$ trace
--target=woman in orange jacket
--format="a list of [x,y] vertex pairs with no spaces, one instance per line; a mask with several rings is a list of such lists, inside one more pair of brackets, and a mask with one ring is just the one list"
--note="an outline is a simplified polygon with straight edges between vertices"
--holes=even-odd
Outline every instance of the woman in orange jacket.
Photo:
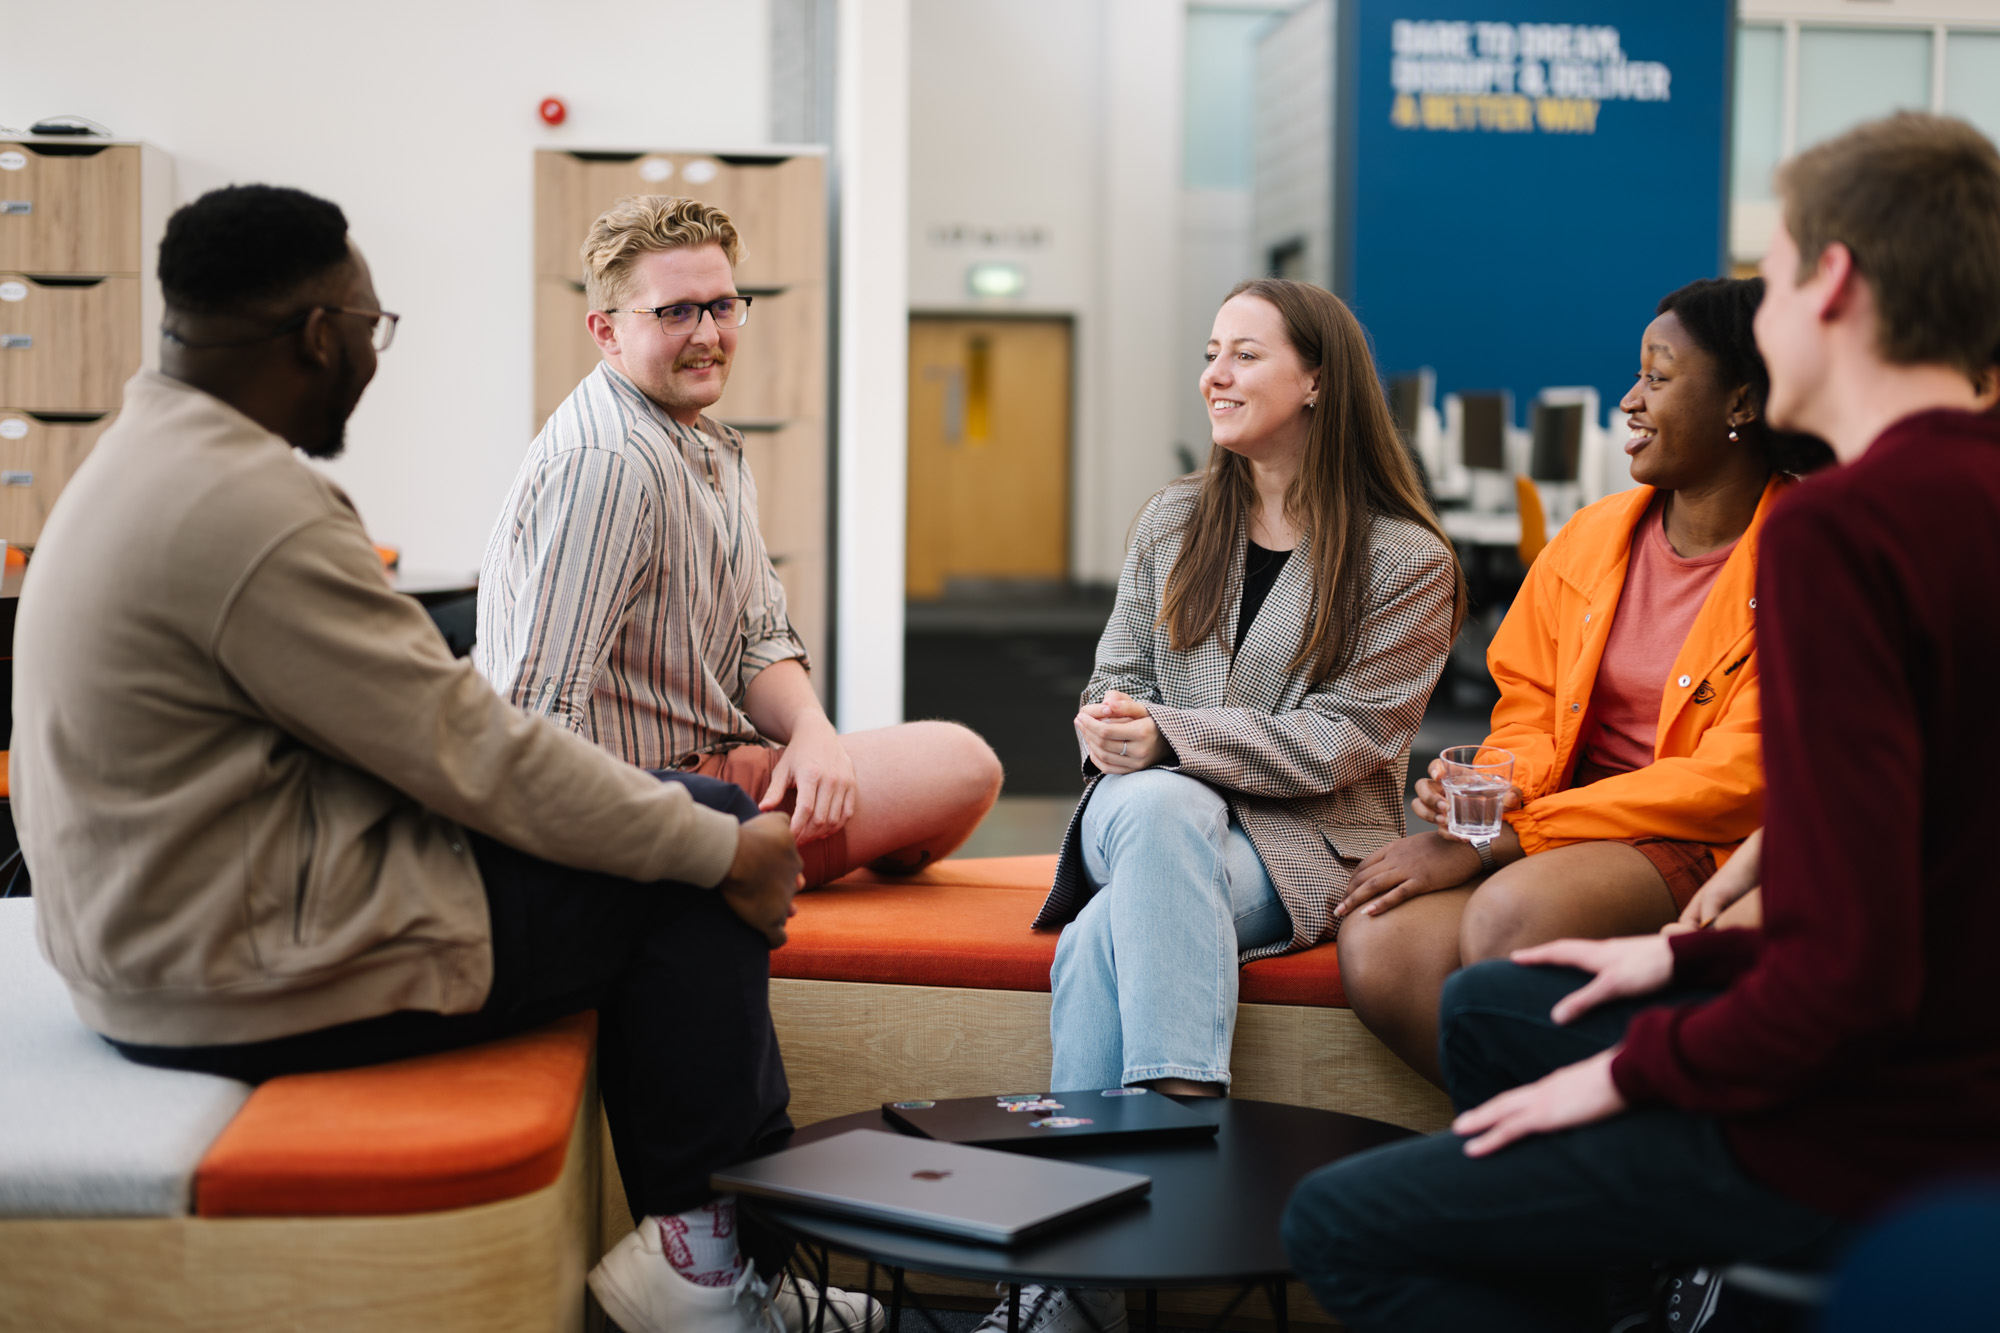
[[[1768,379],[1751,334],[1761,280],[1698,281],[1663,298],[1642,338],[1639,375],[1620,407],[1630,414],[1632,475],[1641,485],[1579,511],[1536,560],[1489,650],[1489,665],[1501,692],[1486,744],[1513,752],[1516,792],[1501,835],[1480,846],[1436,832],[1402,838],[1363,861],[1340,908],[1339,951],[1344,988],[1357,1015],[1411,1066],[1438,1081],[1437,1004],[1445,978],[1461,966],[1556,938],[1618,936],[1653,931],[1674,920],[1730,851],[1761,824],[1762,781],[1754,584],[1758,528],[1795,474],[1830,457],[1820,442],[1776,435],[1761,419]],[[1412,807],[1421,818],[1444,824],[1436,764]]]

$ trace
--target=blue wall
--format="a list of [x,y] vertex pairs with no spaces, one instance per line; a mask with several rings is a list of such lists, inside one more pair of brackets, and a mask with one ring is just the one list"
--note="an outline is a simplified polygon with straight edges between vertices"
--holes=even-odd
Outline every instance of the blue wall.
[[1440,392],[1510,388],[1520,417],[1540,387],[1594,384],[1608,407],[1624,394],[1637,367],[1639,337],[1659,297],[1689,280],[1725,273],[1729,72],[1733,13],[1727,0],[1592,4],[1573,0],[1341,0],[1337,284],[1372,335],[1384,375],[1434,366]]

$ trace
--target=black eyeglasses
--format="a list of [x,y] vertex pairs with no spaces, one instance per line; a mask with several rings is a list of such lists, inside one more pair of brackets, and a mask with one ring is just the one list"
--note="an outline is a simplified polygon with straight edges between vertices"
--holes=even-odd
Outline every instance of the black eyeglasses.
[[690,334],[698,328],[703,312],[709,314],[719,329],[741,327],[746,323],[752,298],[747,296],[731,296],[704,303],[678,303],[649,308],[619,308],[606,310],[601,313],[637,313],[653,315],[659,322],[663,332],[671,334]]
[[248,346],[282,336],[302,328],[315,310],[366,317],[372,321],[371,340],[376,352],[386,351],[392,344],[400,316],[391,312],[334,306],[311,306],[266,332],[241,339],[205,342],[193,342],[171,329],[163,327],[161,331],[164,337],[182,346],[196,350],[221,349]]

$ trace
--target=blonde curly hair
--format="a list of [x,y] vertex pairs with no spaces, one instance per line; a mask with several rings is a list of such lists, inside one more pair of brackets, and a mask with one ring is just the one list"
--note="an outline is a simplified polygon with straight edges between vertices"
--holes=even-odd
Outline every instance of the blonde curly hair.
[[741,247],[739,233],[726,212],[692,198],[655,195],[622,198],[595,220],[581,248],[587,300],[592,310],[607,311],[617,309],[631,296],[633,268],[644,254],[710,244],[719,245],[733,268],[739,261]]

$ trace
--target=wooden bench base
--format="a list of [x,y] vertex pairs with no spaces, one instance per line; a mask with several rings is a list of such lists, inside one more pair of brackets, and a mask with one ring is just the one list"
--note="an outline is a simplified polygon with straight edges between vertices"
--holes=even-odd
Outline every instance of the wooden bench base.
[[[867,1109],[899,1097],[961,1097],[1007,1090],[1041,1090],[1051,1064],[1049,993],[773,979],[770,1000],[792,1090],[792,1117],[799,1125]],[[1249,1004],[1240,1007],[1232,1061],[1234,1095],[1356,1114],[1427,1132],[1445,1127],[1451,1115],[1447,1098],[1384,1048],[1349,1009]]]
[[582,1101],[561,1177],[551,1186],[519,1198],[454,1211],[396,1216],[293,1219],[93,1218],[0,1218],[0,1330],[63,1333],[142,1328],[157,1333],[349,1333],[353,1330],[421,1330],[427,1333],[578,1333],[585,1327],[584,1274],[598,1256],[587,1252],[600,1170],[598,1103],[593,1086]]

